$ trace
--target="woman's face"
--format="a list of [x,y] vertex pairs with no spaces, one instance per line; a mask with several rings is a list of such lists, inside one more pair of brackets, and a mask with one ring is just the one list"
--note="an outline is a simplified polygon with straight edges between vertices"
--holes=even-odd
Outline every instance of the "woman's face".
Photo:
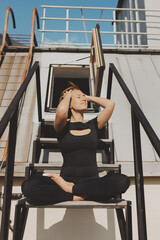
[[87,101],[86,96],[81,90],[74,89],[72,92],[71,98],[71,102],[70,106],[72,110],[73,109],[76,111],[83,111],[87,110],[87,103],[88,105]]

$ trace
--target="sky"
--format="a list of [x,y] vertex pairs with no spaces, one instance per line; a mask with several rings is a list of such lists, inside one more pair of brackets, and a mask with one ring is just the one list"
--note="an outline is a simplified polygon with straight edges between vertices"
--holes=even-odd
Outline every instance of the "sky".
[[[43,16],[43,10],[40,5],[71,6],[104,7],[116,7],[118,0],[83,0],[79,1],[75,0],[0,0],[0,33],[3,33],[5,18],[7,7],[11,7],[14,13],[16,24],[16,29],[13,29],[13,27],[11,15],[9,15],[9,19],[7,33],[10,34],[30,34],[31,30],[32,16],[33,7],[37,8],[38,14],[39,14],[39,18]],[[65,30],[65,22],[59,22],[47,21],[46,26],[47,29],[60,29]],[[56,16],[54,17],[65,17],[65,13],[64,10],[47,9],[46,15],[50,17]],[[65,38],[64,34],[57,34],[51,34],[45,35],[46,39],[51,39],[51,41],[61,41]],[[92,11],[92,16],[89,10],[87,13],[84,9],[83,15],[84,13],[84,18],[95,18],[93,17],[99,18],[101,12],[100,10]],[[69,26],[71,30],[78,28],[79,30],[83,30],[83,22],[72,22]],[[38,42],[40,46],[41,40],[41,33],[37,29],[37,24],[35,24],[35,29],[36,37]],[[70,17],[76,17],[81,18],[80,9],[79,12],[75,11],[70,13]],[[78,34],[76,37],[72,35],[73,36],[69,36],[69,42],[78,42],[79,38]],[[92,26],[94,27],[96,23],[92,23],[91,27],[90,23],[86,23],[86,29],[89,30]],[[113,18],[111,12],[105,12],[109,18]],[[110,23],[107,27],[107,31],[111,30],[112,24]],[[42,20],[40,20],[40,30],[42,27]],[[85,34],[81,40],[85,42]],[[90,38],[88,35],[88,39],[90,42]],[[102,25],[102,31],[103,29],[103,23]]]

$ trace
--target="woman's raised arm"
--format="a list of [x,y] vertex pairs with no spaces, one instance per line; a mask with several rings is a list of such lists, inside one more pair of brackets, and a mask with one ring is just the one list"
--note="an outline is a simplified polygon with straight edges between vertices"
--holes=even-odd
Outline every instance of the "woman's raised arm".
[[115,103],[115,102],[109,99],[104,98],[100,97],[87,96],[86,94],[87,100],[88,101],[95,103],[104,108],[100,113],[97,118],[98,128],[100,129],[104,128],[103,127],[108,121],[111,116],[114,109]]
[[72,90],[69,90],[64,93],[62,101],[60,102],[58,106],[56,111],[56,115],[54,123],[54,127],[55,131],[59,132],[60,131],[63,129],[67,122],[68,114],[68,112],[70,104],[71,94]]

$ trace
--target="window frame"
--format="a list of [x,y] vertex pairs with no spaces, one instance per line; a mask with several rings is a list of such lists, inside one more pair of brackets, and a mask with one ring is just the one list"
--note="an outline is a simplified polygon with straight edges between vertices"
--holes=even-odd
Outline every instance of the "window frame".
[[[73,75],[73,69],[78,72],[83,72],[85,68],[86,72],[88,71],[88,75],[87,77],[89,81],[89,93],[92,97],[93,95],[93,85],[91,84],[90,73],[90,66],[88,65],[82,65],[70,64],[63,66],[65,65],[60,66],[55,64],[50,64],[49,66],[49,70],[48,77],[46,93],[45,100],[45,107],[44,111],[47,112],[56,112],[56,108],[51,107],[51,105],[53,98],[54,89],[54,85],[55,79],[57,76],[54,76],[54,71],[56,72],[61,71],[56,69],[61,69],[62,71],[60,72],[64,72],[64,70],[69,71],[67,72],[72,72]],[[88,108],[86,112],[94,112],[94,110],[93,103],[90,103],[91,107]],[[81,77],[84,78],[86,77],[83,76]]]
[[97,24],[95,28],[92,29],[92,38],[91,42],[90,59],[90,73],[92,85],[94,85],[94,91],[93,95],[96,96],[100,96],[101,89],[103,76],[103,73],[105,69],[105,64],[103,52],[101,39],[99,29],[99,25]]

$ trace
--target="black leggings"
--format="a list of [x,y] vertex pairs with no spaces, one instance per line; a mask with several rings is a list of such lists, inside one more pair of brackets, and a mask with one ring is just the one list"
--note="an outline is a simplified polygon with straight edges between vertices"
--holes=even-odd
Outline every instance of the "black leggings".
[[43,205],[48,204],[52,204],[65,201],[72,201],[74,196],[80,196],[85,198],[85,200],[102,201],[106,201],[117,195],[125,192],[128,188],[130,184],[129,178],[125,175],[116,173],[108,173],[106,176],[87,179],[79,182],[78,183],[74,182],[75,184],[73,187],[73,193],[68,193],[61,189],[51,178],[43,176],[36,176],[24,181],[22,185],[22,191],[24,196],[28,198],[28,202],[32,204],[39,204]]

